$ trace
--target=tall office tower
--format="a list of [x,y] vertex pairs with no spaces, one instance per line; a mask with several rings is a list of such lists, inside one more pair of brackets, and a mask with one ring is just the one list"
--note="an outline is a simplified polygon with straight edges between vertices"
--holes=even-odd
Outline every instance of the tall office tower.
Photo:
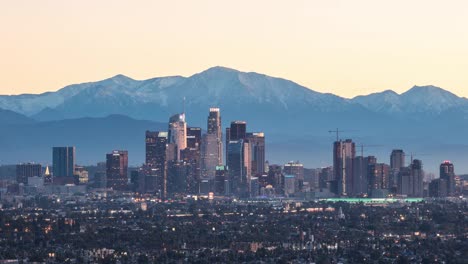
[[390,159],[390,169],[393,170],[399,170],[400,168],[405,167],[405,154],[403,150],[399,149],[394,149],[391,154]]
[[411,167],[404,167],[400,169],[398,176],[398,185],[397,192],[399,195],[408,196],[412,196],[413,184]]
[[398,176],[399,172],[402,167],[405,167],[405,154],[403,150],[399,149],[394,149],[391,154],[390,157],[390,181],[389,179],[390,184],[390,188],[394,193],[396,189],[398,184]]
[[230,127],[228,127],[226,128],[225,137],[225,164],[228,164],[228,157],[227,153],[228,153],[227,147],[230,141]]
[[447,197],[448,193],[447,188],[447,181],[444,179],[438,178],[440,179],[435,179],[430,182],[429,185],[429,196],[432,197],[437,197],[441,198],[443,197]]
[[222,154],[223,150],[222,135],[222,129],[221,127],[222,125],[220,113],[220,109],[218,108],[210,108],[209,113],[207,125],[207,134],[212,134],[216,135],[217,143],[217,148],[216,152],[217,156],[218,164],[219,165],[223,164],[223,159]]
[[275,189],[276,193],[279,194],[283,194],[284,192],[284,180],[282,166],[273,164],[269,166],[267,180]]
[[302,190],[304,178],[304,169],[303,164],[299,163],[299,161],[295,162],[291,161],[289,162],[283,166],[283,171],[284,175],[294,175],[294,179],[296,182],[297,187],[297,191],[298,191]]
[[230,137],[229,137],[231,141],[235,140],[239,140],[242,139],[242,140],[246,139],[246,122],[244,121],[232,121],[230,127]]
[[30,163],[25,163],[21,164],[17,164],[16,167],[16,179],[17,183],[22,183],[26,185],[28,182],[28,177],[41,177],[42,175],[42,167],[40,164]]
[[375,163],[369,165],[369,170],[368,168],[369,174],[369,193],[375,197],[374,193],[376,189],[377,190],[388,190],[389,186],[389,180],[390,166],[386,164],[382,163]]
[[423,197],[423,185],[424,173],[422,167],[422,161],[417,159],[413,160],[413,161],[411,165],[411,172],[413,186],[412,195],[414,197]]
[[423,183],[424,173],[422,168],[422,164],[421,160],[416,159],[412,161],[409,167],[405,167],[401,168],[398,179],[398,194],[404,195],[410,197],[423,197]]
[[159,194],[161,198],[165,198],[167,193],[167,150],[169,146],[168,141],[168,132],[150,131],[146,131],[146,159],[144,171],[145,176],[145,180],[146,192],[157,193]]
[[370,166],[377,163],[376,157],[372,156],[365,157],[357,156],[353,161],[353,191],[352,196],[358,196],[360,197],[368,195],[369,187],[369,180],[370,178],[369,174],[370,170]]
[[73,177],[75,169],[75,147],[53,147],[53,177]]
[[175,144],[177,148],[176,153],[176,159],[180,161],[180,151],[186,148],[187,146],[187,128],[185,120],[185,113],[181,113],[183,114],[177,114],[172,116],[169,120],[168,139],[169,143],[171,143]]
[[346,139],[348,140],[342,141],[342,140],[334,142],[333,155],[334,177],[336,188],[333,188],[336,193],[341,196],[348,196],[348,194],[352,194],[354,192],[353,187],[353,160],[355,157],[355,143],[350,139]]
[[107,188],[111,188],[115,190],[125,190],[127,186],[128,176],[127,177],[128,163],[128,152],[120,150],[114,150],[113,152],[106,155],[106,170],[107,184]]
[[226,166],[216,166],[215,178],[214,185],[214,193],[217,195],[225,195],[229,194],[227,187],[229,186],[228,181],[228,170]]
[[230,190],[233,194],[242,197],[248,197],[248,177],[249,179],[248,171],[248,167],[249,159],[248,155],[249,153],[248,144],[242,140],[231,140],[227,146],[228,154],[227,152],[229,174]]
[[445,180],[446,185],[447,196],[452,196],[456,194],[455,174],[454,169],[454,165],[449,161],[444,161],[440,166],[440,177],[438,178]]
[[201,128],[199,127],[188,127],[187,130],[187,143],[186,147],[191,149],[200,150],[201,148],[202,135],[201,134]]
[[215,171],[216,167],[220,165],[219,161],[219,155],[217,152],[219,148],[219,144],[218,139],[216,134],[204,134],[202,142],[202,163],[203,177],[209,179],[213,179],[215,175]]
[[263,132],[255,132],[253,133],[247,133],[246,138],[250,145],[251,151],[251,175],[255,176],[259,176],[265,173],[265,137]]
[[361,156],[358,156],[353,159],[353,183],[354,189],[352,194],[349,195],[353,196],[357,196],[359,197],[366,196],[367,192],[367,175],[368,167],[365,161],[365,158]]
[[319,189],[323,189],[330,188],[330,181],[332,181],[333,177],[333,167],[326,167],[321,169],[319,173]]

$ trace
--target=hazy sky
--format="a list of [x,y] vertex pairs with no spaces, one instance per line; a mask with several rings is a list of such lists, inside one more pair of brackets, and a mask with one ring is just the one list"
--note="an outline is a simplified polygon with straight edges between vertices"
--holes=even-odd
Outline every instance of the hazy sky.
[[334,93],[347,97],[390,89],[401,93],[414,85],[436,85],[468,98],[468,1],[464,0],[341,0],[305,1],[245,0],[228,1],[218,0],[157,1],[153,0],[124,1],[114,0],[81,0],[77,1],[53,0],[0,0],[0,94],[34,93],[57,90],[68,84],[99,80],[121,73],[136,79],[173,75],[189,76],[213,66],[220,65],[246,71],[253,71],[292,80],[317,91]]

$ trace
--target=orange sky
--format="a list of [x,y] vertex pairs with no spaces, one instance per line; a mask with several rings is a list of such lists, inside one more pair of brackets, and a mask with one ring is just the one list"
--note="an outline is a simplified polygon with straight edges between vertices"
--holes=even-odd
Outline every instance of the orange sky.
[[322,1],[244,0],[232,1],[210,0],[164,1],[82,0],[78,1],[46,0],[40,1],[6,0],[0,2],[0,94],[36,93],[56,90],[68,84],[99,80],[121,73],[136,79],[170,75],[191,75],[217,65],[235,68],[244,71],[254,71],[292,80],[317,91],[334,93],[346,97],[391,89],[401,93],[414,85],[434,84],[462,96],[468,96],[468,1],[404,0],[383,1],[377,0],[330,0]]

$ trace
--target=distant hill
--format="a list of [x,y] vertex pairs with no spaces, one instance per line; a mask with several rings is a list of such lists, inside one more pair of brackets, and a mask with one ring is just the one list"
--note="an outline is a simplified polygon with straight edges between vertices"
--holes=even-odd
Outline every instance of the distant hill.
[[[214,67],[189,77],[176,76],[137,80],[121,75],[100,81],[66,86],[58,91],[34,95],[0,96],[0,107],[21,114],[16,118],[5,118],[8,127],[0,140],[8,144],[12,155],[0,155],[0,160],[37,159],[39,154],[57,144],[71,145],[77,142],[83,145],[78,151],[86,155],[83,162],[103,156],[102,152],[117,148],[134,148],[136,162],[143,162],[142,134],[148,125],[166,130],[166,123],[170,115],[183,111],[184,101],[189,125],[206,128],[208,107],[220,107],[224,128],[233,120],[246,120],[249,131],[266,131],[268,146],[268,160],[281,163],[291,160],[300,160],[309,167],[331,165],[331,147],[334,137],[328,130],[338,128],[349,131],[340,134],[341,138],[352,138],[359,143],[384,145],[379,148],[365,150],[365,154],[376,154],[382,162],[388,162],[391,148],[403,148],[407,153],[428,154],[421,157],[429,170],[436,172],[438,163],[450,158],[458,168],[468,171],[468,146],[466,138],[468,131],[468,101],[440,88],[432,86],[416,86],[401,94],[389,91],[347,99],[331,94],[316,92],[291,81],[251,72],[244,72],[222,67]],[[14,147],[25,145],[25,141],[31,143],[28,150]],[[50,160],[49,156],[40,156],[41,160]],[[125,123],[125,128],[116,125]]]
[[98,161],[105,161],[105,154],[115,149],[124,149],[129,151],[129,160],[130,164],[140,164],[144,161],[145,135],[145,130],[167,130],[167,124],[160,123],[149,121],[135,120],[125,116],[117,115],[114,115],[102,118],[85,118],[43,122],[38,122],[26,124],[15,124],[6,126],[0,130],[0,164],[7,164],[32,161],[48,164],[51,163],[53,146],[77,146],[77,161],[81,164],[94,164]]

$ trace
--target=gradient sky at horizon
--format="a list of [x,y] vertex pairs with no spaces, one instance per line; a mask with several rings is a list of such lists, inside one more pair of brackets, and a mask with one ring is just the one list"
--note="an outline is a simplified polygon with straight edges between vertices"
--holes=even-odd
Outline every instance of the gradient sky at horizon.
[[57,90],[69,84],[100,80],[119,74],[141,79],[172,75],[188,76],[217,65],[234,68],[243,71],[252,71],[289,79],[317,91],[334,93],[346,97],[392,89],[402,93],[415,85],[435,85],[468,98],[468,1],[460,0],[405,0],[382,1],[376,0],[341,0],[313,1],[250,0],[227,1],[213,0],[179,1],[82,0],[78,1],[46,0],[41,1],[5,0],[0,3],[0,94],[38,93]]

